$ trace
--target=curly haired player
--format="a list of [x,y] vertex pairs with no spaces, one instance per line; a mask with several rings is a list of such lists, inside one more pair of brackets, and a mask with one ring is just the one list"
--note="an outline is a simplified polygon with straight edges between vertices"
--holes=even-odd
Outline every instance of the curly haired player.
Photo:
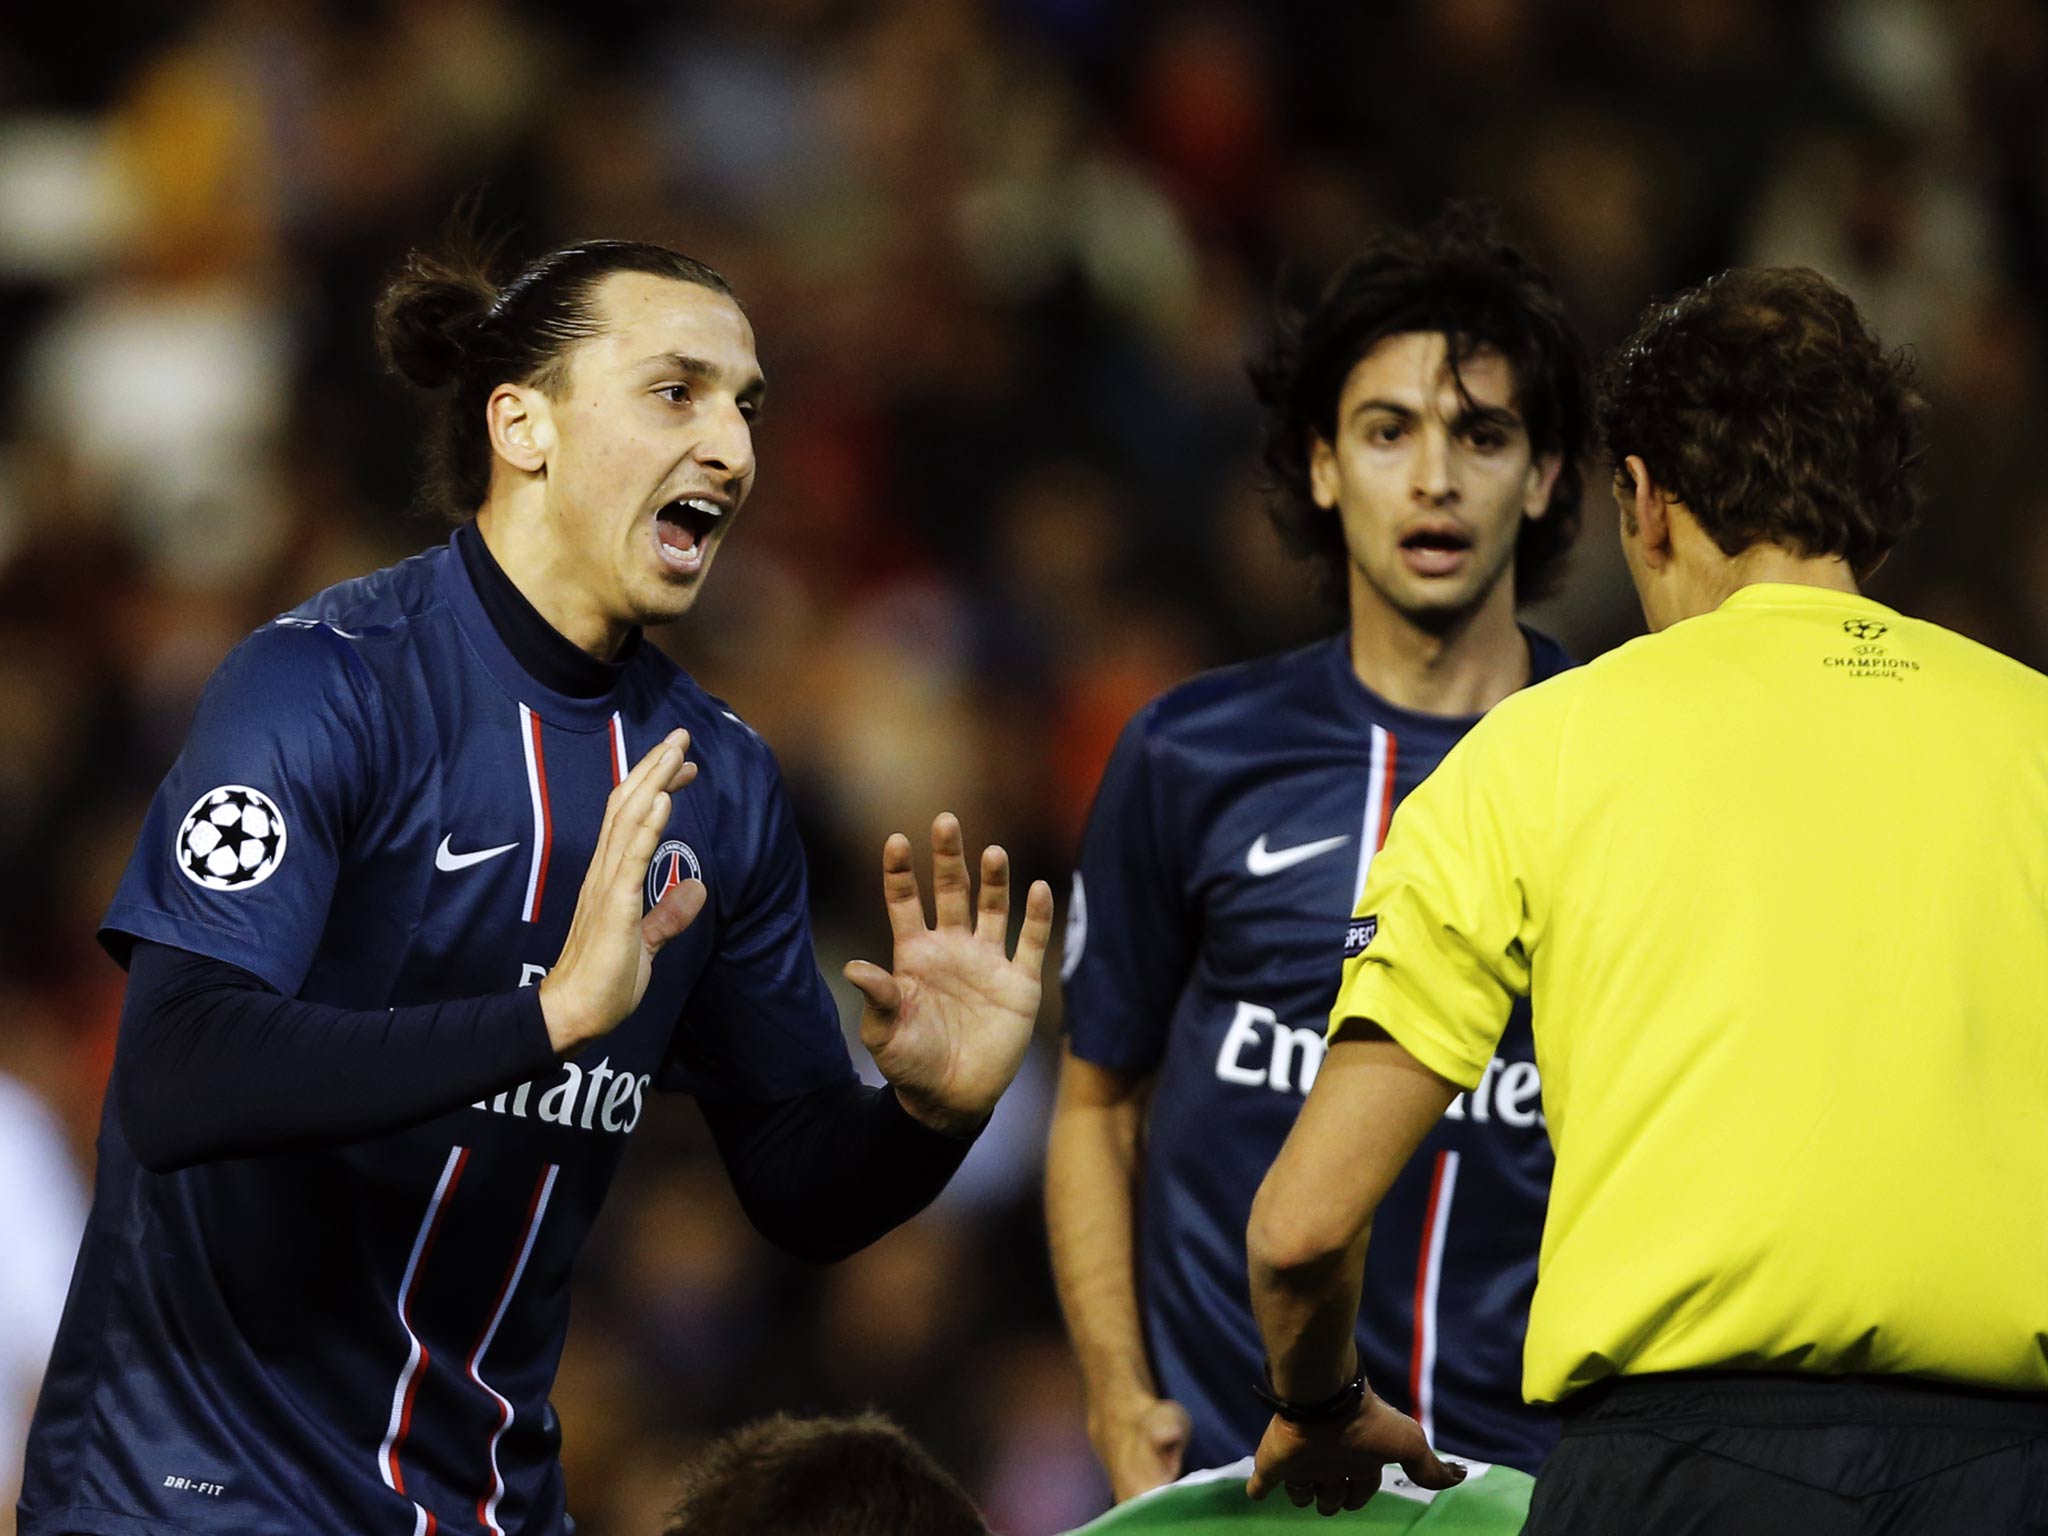
[[[1490,707],[1570,665],[1556,643],[1516,623],[1516,604],[1553,586],[1576,527],[1587,414],[1582,350],[1546,277],[1464,211],[1424,231],[1389,232],[1355,255],[1307,313],[1293,317],[1258,375],[1281,530],[1345,606],[1343,631],[1306,649],[1199,677],[1148,705],[1127,727],[1099,786],[1070,903],[1065,985],[1068,1039],[1047,1167],[1047,1209],[1061,1299],[1087,1382],[1090,1431],[1119,1498],[1251,1452],[1267,1414],[1256,1397],[1262,1358],[1245,1291],[1244,1226],[1258,1182],[1284,1140],[1323,1056],[1321,1032],[1338,980],[1330,957],[1396,807]],[[1518,1013],[1470,1096],[1459,1101],[1388,1201],[1357,1321],[1357,1347],[1387,1391],[1459,1453],[1534,1471],[1555,1437],[1552,1415],[1522,1403],[1516,1379],[1551,1163],[1526,1015]]]

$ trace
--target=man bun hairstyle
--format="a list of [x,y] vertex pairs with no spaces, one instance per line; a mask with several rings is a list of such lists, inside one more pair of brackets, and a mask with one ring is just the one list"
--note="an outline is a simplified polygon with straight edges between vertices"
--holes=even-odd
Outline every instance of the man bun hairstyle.
[[594,297],[602,281],[617,272],[635,272],[692,283],[732,298],[728,281],[707,265],[661,245],[600,239],[566,246],[539,257],[499,283],[499,251],[460,223],[449,234],[443,254],[413,250],[380,295],[374,315],[379,354],[388,369],[433,400],[423,503],[456,522],[472,516],[488,496],[493,456],[485,419],[486,404],[497,385],[510,382],[557,394],[566,382],[568,351],[601,330]]
[[1557,454],[1562,463],[1543,517],[1523,520],[1516,547],[1515,579],[1518,602],[1534,601],[1555,590],[1578,529],[1589,421],[1587,354],[1551,281],[1500,236],[1494,212],[1483,205],[1459,202],[1423,229],[1389,229],[1369,241],[1332,276],[1313,305],[1281,308],[1271,349],[1249,369],[1264,418],[1263,458],[1270,478],[1269,513],[1287,549],[1316,563],[1319,588],[1342,605],[1349,559],[1339,512],[1315,505],[1310,484],[1310,449],[1314,437],[1335,442],[1339,399],[1352,370],[1379,342],[1401,333],[1444,333],[1453,371],[1480,352],[1497,352],[1511,365],[1518,405],[1536,457]]
[[497,293],[487,274],[487,260],[471,256],[441,258],[418,250],[408,253],[400,273],[381,293],[376,312],[376,333],[380,355],[386,367],[416,389],[431,393],[455,382],[474,333],[490,311]]
[[1632,336],[1603,364],[1598,383],[1598,424],[1610,465],[1618,477],[1630,455],[1642,458],[1654,483],[1683,502],[1722,552],[1732,557],[1766,541],[1809,557],[1838,556],[1861,578],[1867,577],[1919,517],[1923,497],[1917,473],[1925,448],[1929,409],[1915,387],[1912,360],[1903,350],[1887,351],[1844,291],[1809,267],[1733,269],[1648,308]]

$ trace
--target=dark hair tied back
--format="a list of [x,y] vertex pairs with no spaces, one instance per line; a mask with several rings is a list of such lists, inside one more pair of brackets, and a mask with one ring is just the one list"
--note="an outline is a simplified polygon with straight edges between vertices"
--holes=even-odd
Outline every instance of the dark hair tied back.
[[413,251],[379,297],[375,312],[377,345],[385,365],[411,385],[434,397],[424,502],[456,522],[473,515],[489,495],[493,460],[485,413],[491,393],[508,382],[554,393],[566,382],[567,355],[577,344],[601,333],[596,291],[614,273],[633,272],[699,285],[731,298],[733,290],[711,267],[663,246],[606,239],[562,247],[527,264],[501,285],[494,280],[498,254],[459,215],[443,255]]
[[431,392],[455,383],[475,333],[489,315],[498,294],[482,259],[441,258],[414,250],[381,296],[376,309],[376,336],[381,359],[388,368],[414,387]]

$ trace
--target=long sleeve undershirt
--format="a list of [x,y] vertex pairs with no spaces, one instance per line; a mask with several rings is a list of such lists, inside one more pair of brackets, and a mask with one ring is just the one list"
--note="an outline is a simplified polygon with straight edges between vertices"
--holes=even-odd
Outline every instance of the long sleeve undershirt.
[[[134,944],[112,1085],[122,1126],[139,1162],[157,1173],[216,1159],[343,1144],[400,1129],[555,1072],[537,987],[464,1000],[391,1009],[351,1010],[286,998],[248,971],[180,948],[144,941]],[[893,1090],[870,1088],[849,1076],[846,1082],[786,1100],[758,1103],[700,1101],[743,1208],[762,1235],[799,1257],[825,1263],[856,1251],[921,1209],[944,1187],[972,1143],[922,1127],[903,1109]],[[611,662],[590,656],[552,629],[505,575],[473,526],[459,531],[455,542],[487,615],[522,665],[557,691],[595,697],[611,689],[640,636],[636,629]]]
[[[144,1167],[163,1173],[198,1162],[348,1143],[420,1122],[552,1071],[555,1063],[535,987],[468,1000],[391,1009],[354,1010],[291,999],[240,968],[171,946],[142,941],[133,946],[112,1087],[124,1135]],[[743,1208],[762,1235],[799,1257],[823,1263],[853,1253],[924,1207],[957,1169],[970,1142],[933,1132],[908,1116],[892,1091],[848,1082],[771,1103],[704,1102],[702,1107]]]

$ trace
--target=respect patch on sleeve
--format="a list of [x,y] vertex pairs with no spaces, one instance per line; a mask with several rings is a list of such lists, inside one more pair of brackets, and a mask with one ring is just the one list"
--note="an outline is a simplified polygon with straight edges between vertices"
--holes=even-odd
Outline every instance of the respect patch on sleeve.
[[1377,931],[1377,915],[1366,915],[1351,920],[1347,927],[1344,946],[1344,956],[1346,960],[1357,957],[1372,943]]

